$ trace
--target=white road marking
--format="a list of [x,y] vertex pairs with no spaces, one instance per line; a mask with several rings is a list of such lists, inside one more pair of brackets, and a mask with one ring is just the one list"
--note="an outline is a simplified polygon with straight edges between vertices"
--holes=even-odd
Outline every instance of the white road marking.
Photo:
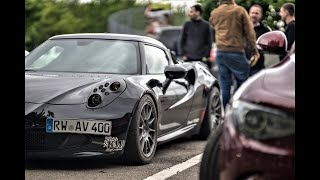
[[172,176],[189,168],[197,164],[201,161],[202,157],[202,153],[186,161],[168,168],[144,179],[145,180],[164,180]]

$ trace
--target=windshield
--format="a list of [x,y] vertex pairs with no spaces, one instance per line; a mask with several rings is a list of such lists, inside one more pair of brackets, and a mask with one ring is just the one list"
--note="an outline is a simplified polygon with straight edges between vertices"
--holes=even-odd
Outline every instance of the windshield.
[[56,40],[48,40],[42,44],[26,57],[25,70],[43,71],[66,72],[98,73],[134,74],[136,74],[138,67],[138,43],[130,41],[114,40],[90,39],[60,39]]

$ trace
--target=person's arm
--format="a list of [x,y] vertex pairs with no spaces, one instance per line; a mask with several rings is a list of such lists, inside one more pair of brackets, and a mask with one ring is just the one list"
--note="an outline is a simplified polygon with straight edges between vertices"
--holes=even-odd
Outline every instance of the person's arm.
[[210,53],[212,46],[213,40],[212,29],[210,25],[208,27],[206,42],[205,45],[204,49],[205,47],[205,52],[206,58],[210,57]]

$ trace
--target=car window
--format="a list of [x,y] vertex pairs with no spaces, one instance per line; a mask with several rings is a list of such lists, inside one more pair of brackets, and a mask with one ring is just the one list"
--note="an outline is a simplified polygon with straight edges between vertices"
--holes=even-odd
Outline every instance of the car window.
[[74,72],[101,73],[133,74],[137,73],[138,65],[138,43],[136,42],[117,40],[87,39],[60,39],[58,40],[50,40],[44,43],[38,48],[36,48],[32,54],[26,57],[26,69],[30,70],[49,71]]
[[168,64],[168,60],[166,55],[164,51],[158,48],[153,46],[146,45],[144,46],[145,48],[146,59],[147,71],[148,73],[153,74],[164,73],[165,66],[169,65]]
[[54,60],[61,54],[64,49],[64,48],[58,46],[54,46],[49,49],[49,50],[34,61],[30,67],[33,68],[41,68],[45,66]]

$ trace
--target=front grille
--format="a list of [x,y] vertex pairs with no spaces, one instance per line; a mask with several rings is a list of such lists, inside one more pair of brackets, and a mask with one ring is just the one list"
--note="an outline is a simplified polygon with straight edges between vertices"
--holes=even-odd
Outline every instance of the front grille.
[[70,148],[79,147],[82,145],[88,144],[91,142],[91,138],[87,135],[81,134],[57,133],[46,133],[44,128],[41,128],[37,129],[25,129],[25,150],[28,151],[45,151],[52,150],[65,149]]
[[39,129],[35,130],[25,130],[25,150],[28,151],[41,151],[50,150],[59,149],[59,146],[61,146],[67,137],[67,134],[52,134],[46,133],[44,129]]

